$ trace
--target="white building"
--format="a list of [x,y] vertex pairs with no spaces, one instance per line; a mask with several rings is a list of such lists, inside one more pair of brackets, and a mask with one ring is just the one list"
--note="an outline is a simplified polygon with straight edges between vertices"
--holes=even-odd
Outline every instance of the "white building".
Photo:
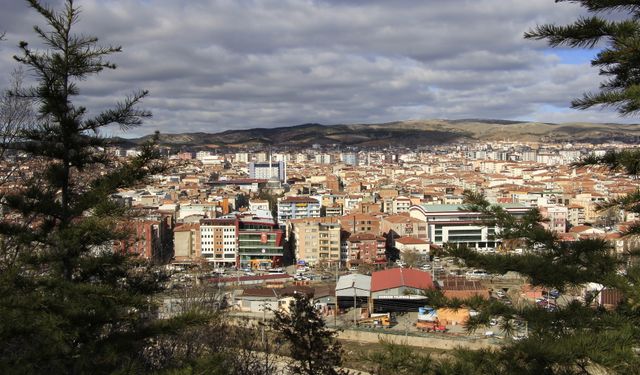
[[[427,235],[432,244],[440,246],[446,243],[467,245],[471,248],[481,249],[486,248],[496,248],[499,241],[495,238],[495,234],[499,232],[499,228],[495,227],[490,227],[484,222],[481,214],[477,212],[465,211],[461,205],[420,205],[411,207],[409,212],[411,217],[417,218],[425,222],[427,226]],[[506,211],[514,215],[519,216],[523,215],[531,208],[518,204],[511,204],[507,205],[501,205]]]
[[237,234],[236,219],[204,219],[200,221],[200,233],[201,255],[208,261],[214,263],[215,266],[230,267],[235,265],[238,252]]

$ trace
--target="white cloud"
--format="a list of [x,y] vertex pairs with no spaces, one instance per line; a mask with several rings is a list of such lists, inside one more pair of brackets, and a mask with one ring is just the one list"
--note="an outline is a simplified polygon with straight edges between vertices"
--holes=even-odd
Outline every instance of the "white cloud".
[[[585,91],[597,89],[600,77],[588,66],[562,64],[561,59],[549,54],[544,43],[523,40],[523,32],[541,22],[572,22],[582,11],[575,4],[556,4],[550,0],[457,0],[453,1],[421,0],[369,1],[347,0],[191,0],[187,2],[171,0],[77,0],[82,10],[78,31],[98,36],[105,43],[122,44],[124,52],[113,57],[119,68],[81,83],[82,101],[91,108],[102,108],[135,89],[144,88],[152,92],[145,105],[155,116],[130,135],[149,133],[156,129],[166,132],[202,131],[213,132],[236,128],[283,126],[309,122],[327,123],[392,121],[413,118],[495,118],[555,121],[562,118],[607,121],[627,121],[610,112],[560,112],[548,109],[567,107],[572,98]],[[0,71],[8,72],[13,65],[11,57],[18,40],[36,41],[29,27],[40,21],[33,11],[13,1],[0,15],[0,28],[6,29],[9,40],[0,45]],[[0,85],[6,83],[6,77],[0,77]]]

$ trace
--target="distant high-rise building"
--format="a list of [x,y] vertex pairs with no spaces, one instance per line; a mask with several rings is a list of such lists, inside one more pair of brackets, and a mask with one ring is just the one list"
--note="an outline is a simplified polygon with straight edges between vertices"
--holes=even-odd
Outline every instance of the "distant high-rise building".
[[286,162],[282,161],[274,163],[267,162],[261,163],[253,162],[249,163],[249,172],[250,178],[257,179],[276,179],[282,182],[286,182]]
[[348,165],[357,166],[358,164],[358,154],[356,153],[344,153],[340,156],[342,157],[342,162],[343,162]]
[[254,160],[259,163],[265,162],[268,160],[268,156],[266,152],[256,152],[258,153],[254,153]]
[[333,162],[333,157],[331,154],[327,154],[324,153],[320,154],[316,154],[315,157],[315,162],[318,164],[332,164]]
[[235,160],[236,162],[247,163],[249,160],[249,154],[246,152],[235,153]]

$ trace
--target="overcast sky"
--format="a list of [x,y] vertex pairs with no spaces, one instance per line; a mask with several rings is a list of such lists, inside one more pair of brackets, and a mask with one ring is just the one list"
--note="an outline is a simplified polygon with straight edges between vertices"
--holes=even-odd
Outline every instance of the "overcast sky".
[[[583,12],[576,4],[555,4],[553,0],[131,0],[76,0],[82,11],[76,31],[100,37],[101,43],[123,46],[123,52],[112,57],[119,69],[105,72],[80,84],[83,103],[91,109],[103,108],[136,89],[150,89],[150,96],[143,105],[154,113],[144,126],[129,132],[130,137],[158,131],[170,133],[285,126],[311,122],[327,124],[348,123],[372,123],[412,119],[445,119],[480,118],[564,122],[569,121],[634,122],[638,119],[622,119],[612,111],[575,111],[568,108],[571,99],[583,92],[597,90],[601,78],[588,63],[594,51],[551,50],[544,43],[522,39],[523,32],[540,23],[569,23]],[[43,25],[42,19],[21,0],[3,0],[0,25],[8,40],[0,44],[0,87],[6,87],[10,71],[17,65],[12,59],[19,41],[37,42],[32,25]],[[51,0],[47,3],[57,6],[62,0]]]

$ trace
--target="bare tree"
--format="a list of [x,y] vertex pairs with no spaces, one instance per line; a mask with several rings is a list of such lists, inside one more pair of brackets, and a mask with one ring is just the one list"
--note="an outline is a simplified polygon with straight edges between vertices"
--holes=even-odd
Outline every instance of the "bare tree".
[[[2,210],[5,203],[4,196],[5,188],[12,189],[11,181],[20,181],[19,173],[21,164],[18,158],[9,159],[8,153],[13,143],[16,142],[20,131],[28,128],[35,118],[31,100],[27,98],[15,95],[15,93],[21,90],[24,76],[24,72],[22,68],[18,68],[11,73],[10,87],[2,92],[0,99],[0,210]],[[18,253],[19,248],[10,237],[2,236],[0,239],[0,272],[13,263]],[[25,220],[24,225],[26,226],[30,225],[31,220]],[[4,33],[0,34],[1,41]]]
[[[4,157],[7,149],[16,139],[20,131],[27,128],[34,119],[34,113],[31,100],[22,96],[15,94],[22,91],[24,76],[24,72],[22,68],[18,68],[11,73],[11,79],[10,88],[4,92],[0,98],[0,160]],[[6,176],[1,177],[6,178]]]

